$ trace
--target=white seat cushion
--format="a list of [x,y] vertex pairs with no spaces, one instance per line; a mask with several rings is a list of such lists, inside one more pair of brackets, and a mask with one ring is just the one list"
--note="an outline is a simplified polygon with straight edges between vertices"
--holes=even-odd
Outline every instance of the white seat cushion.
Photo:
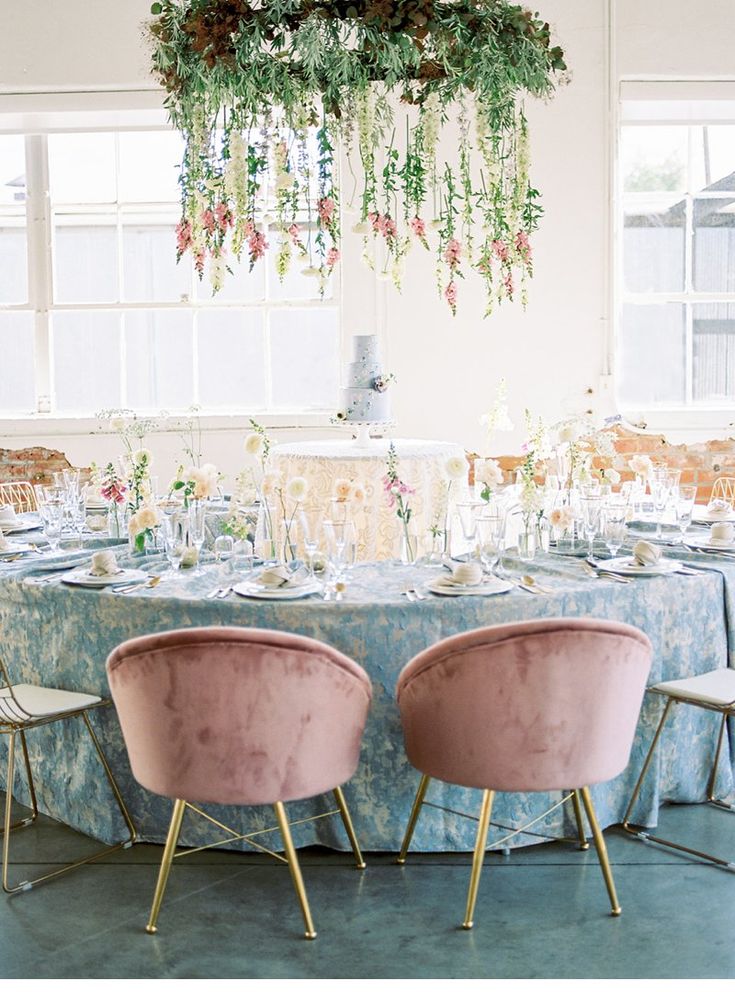
[[694,677],[659,683],[652,688],[678,699],[689,699],[725,707],[735,701],[735,669],[722,668]]
[[[18,705],[32,718],[39,719],[81,709],[101,702],[101,697],[82,693],[26,684],[17,684],[12,686],[12,692]],[[10,697],[10,690],[4,686],[0,691],[0,720],[17,718],[21,723],[24,718],[22,714],[16,713],[16,707]]]

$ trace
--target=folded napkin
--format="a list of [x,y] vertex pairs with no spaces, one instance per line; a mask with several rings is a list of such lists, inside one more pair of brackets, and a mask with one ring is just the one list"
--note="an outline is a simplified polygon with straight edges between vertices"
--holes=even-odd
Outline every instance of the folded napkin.
[[91,576],[105,576],[117,574],[121,570],[118,565],[114,552],[110,550],[103,550],[93,554],[91,558],[91,566],[89,571]]
[[732,523],[724,521],[713,523],[710,528],[710,543],[714,545],[722,545],[724,546],[731,545],[735,539],[735,528]]
[[85,524],[88,529],[93,532],[100,532],[107,529],[107,516],[104,514],[88,514],[85,518]]
[[720,518],[724,519],[729,517],[732,512],[732,507],[728,501],[721,499],[714,499],[707,505],[707,514],[711,519]]
[[5,537],[0,530],[0,551],[7,551],[11,550],[11,545],[9,541]]
[[633,546],[633,555],[636,562],[641,565],[646,566],[652,566],[659,563],[661,556],[661,549],[658,547],[644,540],[640,540]]
[[0,524],[11,524],[16,522],[17,516],[15,509],[12,505],[0,505]]
[[483,578],[483,574],[481,566],[474,562],[461,562],[454,567],[451,577],[447,576],[442,576],[441,580],[442,584],[468,587],[481,584]]
[[268,568],[261,572],[256,581],[265,588],[275,589],[288,587],[289,588],[302,585],[309,577],[308,571],[302,567],[292,570],[285,566],[277,566]]

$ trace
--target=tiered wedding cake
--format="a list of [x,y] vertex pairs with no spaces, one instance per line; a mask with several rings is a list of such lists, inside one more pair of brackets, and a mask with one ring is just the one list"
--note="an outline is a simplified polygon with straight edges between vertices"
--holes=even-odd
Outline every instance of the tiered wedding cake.
[[368,423],[381,423],[390,421],[390,399],[386,391],[393,377],[381,372],[378,340],[377,335],[356,335],[353,339],[353,361],[347,365],[346,377],[347,385],[341,392],[341,408],[337,415],[338,420]]

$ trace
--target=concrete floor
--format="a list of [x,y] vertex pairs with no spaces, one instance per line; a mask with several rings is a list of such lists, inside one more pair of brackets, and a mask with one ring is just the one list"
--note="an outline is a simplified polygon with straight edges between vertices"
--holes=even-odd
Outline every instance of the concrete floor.
[[[162,848],[143,844],[28,892],[0,899],[0,978],[726,978],[735,976],[735,876],[634,841],[612,828],[605,833],[624,915],[612,919],[595,853],[555,842],[513,853],[509,858],[489,854],[483,871],[473,932],[460,930],[469,873],[469,855],[415,855],[401,868],[386,854],[367,856],[368,871],[356,872],[347,856],[317,848],[300,852],[303,872],[319,937],[313,942],[303,940],[301,918],[286,867],[262,856],[210,851],[174,863],[156,937],[143,932]],[[15,879],[95,848],[95,843],[45,818],[38,825],[14,833],[12,858]],[[726,858],[735,856],[735,822],[727,813],[696,806],[664,807],[659,828],[665,837],[694,841]]]

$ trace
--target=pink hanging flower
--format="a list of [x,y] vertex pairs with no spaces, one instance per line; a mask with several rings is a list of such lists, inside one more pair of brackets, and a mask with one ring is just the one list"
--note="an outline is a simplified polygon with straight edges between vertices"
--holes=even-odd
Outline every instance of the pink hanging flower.
[[266,250],[269,246],[264,233],[260,231],[254,230],[248,238],[248,247],[250,258],[250,265],[251,269],[258,260],[264,256]]
[[335,203],[333,199],[329,197],[321,197],[317,203],[317,209],[320,220],[325,225],[330,225],[335,209]]
[[336,248],[333,247],[328,250],[326,257],[326,262],[327,266],[331,269],[339,262],[340,258],[340,251]]
[[497,239],[492,242],[492,249],[496,257],[502,262],[507,261],[509,256],[509,250],[507,245],[500,239]]
[[512,299],[514,290],[514,286],[512,274],[511,272],[508,272],[504,279],[504,283],[505,289],[510,299]]
[[211,209],[208,208],[201,212],[201,223],[209,235],[213,234],[217,225],[214,213]]
[[203,275],[205,260],[205,253],[204,249],[200,249],[195,253],[194,260],[194,266],[196,270],[200,277]]
[[369,212],[367,215],[367,219],[371,225],[374,232],[379,232],[381,227],[382,219],[380,214],[376,212]]
[[532,249],[527,234],[523,230],[516,233],[515,244],[516,249],[526,263],[530,263],[532,259]]
[[453,267],[459,264],[461,253],[461,243],[453,237],[448,243],[444,253],[444,258],[448,265]]
[[445,290],[444,293],[445,298],[453,314],[456,312],[457,296],[457,288],[454,281],[450,281]]
[[243,234],[246,239],[250,239],[256,230],[254,222],[252,219],[248,219],[245,223],[243,227]]
[[382,228],[381,232],[386,240],[388,240],[395,237],[397,233],[397,229],[395,221],[386,214],[383,218]]
[[301,232],[300,227],[297,223],[293,223],[288,227],[287,231],[294,245],[299,246],[300,244],[300,236]]
[[220,202],[215,209],[216,220],[220,230],[223,234],[227,232],[228,227],[232,226],[234,220],[231,212],[227,204],[223,202]]
[[410,220],[410,226],[414,234],[420,239],[424,239],[426,234],[426,226],[424,220],[418,216],[416,216]]
[[125,501],[125,497],[126,487],[122,484],[118,482],[114,482],[109,485],[101,488],[101,494],[104,499],[119,504]]
[[176,226],[177,254],[179,258],[191,247],[192,241],[192,228],[189,220],[183,220]]

